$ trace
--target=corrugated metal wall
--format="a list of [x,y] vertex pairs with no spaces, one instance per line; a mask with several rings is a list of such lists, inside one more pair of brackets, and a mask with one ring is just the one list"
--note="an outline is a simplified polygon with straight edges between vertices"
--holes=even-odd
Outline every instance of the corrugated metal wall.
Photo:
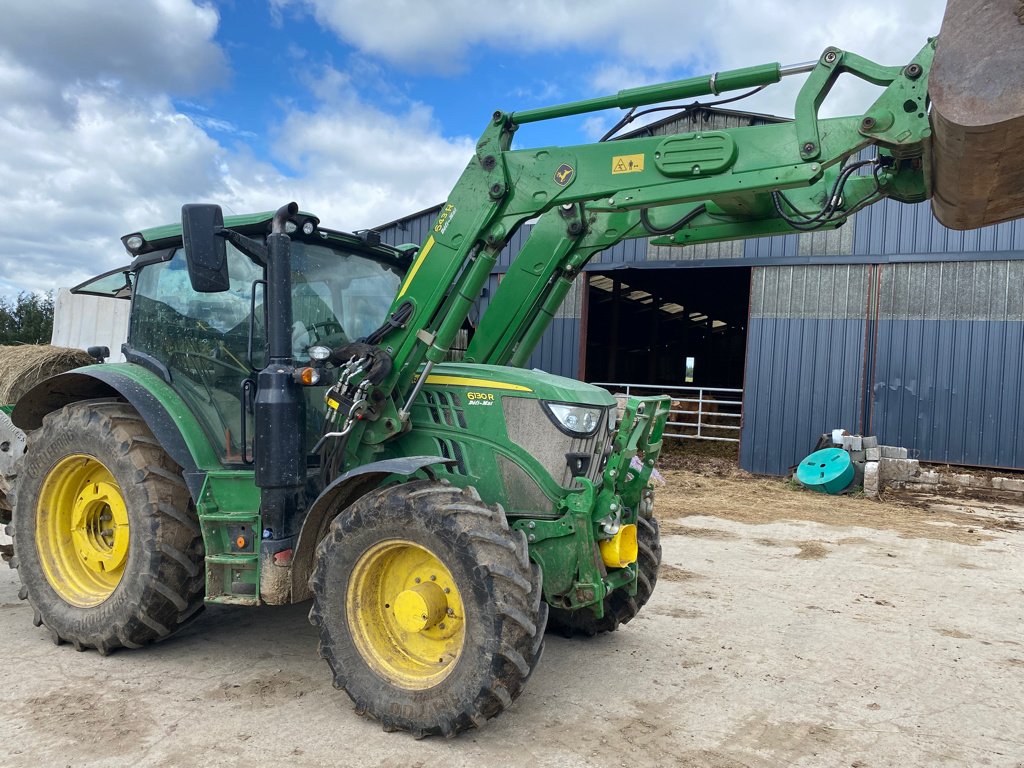
[[883,444],[907,446],[920,460],[967,465],[1024,468],[1024,277],[1024,260],[765,267],[753,269],[750,321],[748,327],[743,430],[741,436],[741,467],[754,472],[782,475],[809,452],[821,433],[837,427],[878,436]]
[[769,474],[783,474],[806,455],[824,429],[842,426],[855,431],[863,417],[864,350],[871,269],[868,265],[809,265],[752,269],[750,320],[748,324],[744,406],[740,455],[741,466],[748,471]]
[[872,397],[872,426],[883,442],[915,448],[922,460],[986,466],[1024,467],[1024,307],[1024,261],[976,261],[880,265],[877,319],[877,342],[874,351]]

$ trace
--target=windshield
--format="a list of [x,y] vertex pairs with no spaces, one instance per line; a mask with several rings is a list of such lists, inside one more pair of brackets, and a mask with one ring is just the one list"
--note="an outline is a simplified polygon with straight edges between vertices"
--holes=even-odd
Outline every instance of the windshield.
[[402,275],[396,268],[351,252],[346,252],[320,245],[297,242],[292,244],[293,313],[293,354],[297,360],[308,360],[307,347],[318,344],[333,347],[367,336],[384,322],[387,312],[401,284]]
[[[129,339],[130,350],[149,356],[168,368],[173,386],[194,411],[224,461],[234,463],[251,456],[252,417],[242,407],[242,384],[266,364],[264,322],[266,293],[264,268],[229,244],[227,250],[230,289],[217,293],[197,293],[191,288],[183,249],[176,250],[168,260],[142,267],[137,276]],[[369,334],[382,324],[402,281],[401,269],[337,247],[292,241],[293,320],[291,349],[297,365],[309,361],[308,346],[319,344],[333,348]],[[311,393],[311,407],[322,407],[322,393]],[[311,412],[312,440],[321,426]],[[249,357],[250,323],[252,327],[253,355]],[[245,421],[246,447],[241,441],[243,417]]]

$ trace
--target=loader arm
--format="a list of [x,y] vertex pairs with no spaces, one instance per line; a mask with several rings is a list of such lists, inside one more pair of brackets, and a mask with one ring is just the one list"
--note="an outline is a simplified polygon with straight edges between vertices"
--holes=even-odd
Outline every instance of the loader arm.
[[[788,67],[772,64],[621,92],[613,96],[523,112],[496,112],[479,140],[476,153],[452,191],[406,277],[391,310],[393,322],[372,339],[395,363],[389,374],[350,399],[364,404],[351,427],[351,445],[380,443],[408,429],[408,407],[429,370],[444,357],[480,293],[503,247],[524,221],[541,216],[484,317],[468,354],[475,362],[525,362],[576,275],[595,254],[626,238],[664,235],[679,243],[723,240],[841,225],[855,210],[886,197],[913,203],[930,195],[927,80],[935,45],[932,39],[906,66],[885,67],[831,47],[816,62]],[[796,119],[789,123],[563,147],[511,150],[513,133],[523,124],[613,107],[628,107],[773,83],[786,74],[810,73],[796,103]],[[866,114],[819,120],[817,111],[840,74],[848,73],[885,88]],[[875,155],[860,166],[847,163],[871,145]],[[364,380],[357,369],[351,379],[353,387]]]

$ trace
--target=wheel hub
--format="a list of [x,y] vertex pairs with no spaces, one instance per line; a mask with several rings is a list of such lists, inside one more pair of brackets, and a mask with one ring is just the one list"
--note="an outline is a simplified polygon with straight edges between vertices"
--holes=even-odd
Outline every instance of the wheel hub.
[[87,486],[75,501],[71,514],[71,535],[78,555],[87,567],[98,572],[110,572],[122,567],[127,557],[128,547],[128,529],[127,510],[116,486],[107,482],[96,482]]
[[130,540],[128,510],[118,483],[106,466],[95,458],[84,454],[73,454],[64,458],[51,468],[43,481],[37,504],[35,541],[41,567],[50,586],[63,601],[78,607],[92,607],[108,599],[120,583],[127,564]]
[[444,591],[434,582],[419,583],[412,588],[403,591],[396,597],[393,604],[394,616],[399,625],[407,632],[419,632],[433,627],[438,624],[445,618],[448,606]]
[[450,674],[459,661],[466,635],[464,608],[459,590],[449,569],[432,551],[412,541],[393,539],[377,543],[360,556],[351,571],[346,602],[346,616],[355,646],[370,668],[389,683],[411,690],[423,690],[438,684]]

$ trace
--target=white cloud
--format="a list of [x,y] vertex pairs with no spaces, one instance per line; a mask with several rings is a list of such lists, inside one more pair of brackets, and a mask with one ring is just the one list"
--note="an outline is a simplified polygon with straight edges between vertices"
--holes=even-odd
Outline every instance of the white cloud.
[[174,112],[166,98],[138,100],[98,89],[65,97],[75,117],[69,122],[54,118],[43,109],[0,110],[0,144],[6,148],[0,158],[0,187],[6,190],[7,225],[0,246],[0,295],[22,290],[46,290],[75,283],[95,273],[118,265],[128,259],[116,238],[132,227],[152,225],[172,217],[184,199],[213,193],[221,183],[216,170],[221,148],[185,117]]
[[[599,54],[604,61],[590,79],[593,96],[655,82],[776,61],[786,64],[815,59],[827,45],[834,45],[885,64],[901,64],[909,60],[939,28],[944,4],[935,0],[865,0],[855,5],[823,6],[819,0],[725,0],[711,4],[682,0],[651,0],[628,7],[610,0],[582,3],[569,0],[519,0],[499,6],[474,0],[454,0],[441,4],[404,0],[383,0],[370,4],[354,0],[269,0],[285,20],[288,12],[309,13],[345,42],[374,57],[410,69],[447,73],[459,70],[474,47],[525,52],[576,50]],[[791,115],[799,82],[790,79],[735,108]],[[851,85],[844,78],[822,113],[828,115],[857,110],[871,103],[872,86]],[[530,77],[557,79],[558,73],[546,73],[540,58]]]
[[864,0],[855,6],[824,6],[817,0],[793,0],[784,4],[771,0],[726,0],[711,4],[689,0],[648,0],[628,7],[611,0],[517,0],[499,5],[471,0],[450,0],[444,3],[424,3],[417,0],[379,0],[371,4],[355,0],[269,0],[275,9],[310,13],[345,42],[381,59],[419,70],[447,72],[462,66],[469,50],[476,46],[521,52],[579,50],[602,52],[607,59],[660,70],[694,64],[698,69],[744,66],[794,56],[796,60],[814,59],[826,45],[833,44],[877,55],[892,53],[897,61],[923,44],[927,36],[937,33],[943,4],[934,0]]
[[392,116],[364,103],[350,90],[341,89],[315,111],[293,113],[282,123],[274,154],[295,172],[289,175],[243,150],[228,150],[211,137],[194,121],[176,111],[166,96],[143,100],[96,88],[66,98],[76,117],[66,124],[41,110],[18,109],[18,121],[0,107],[0,145],[8,148],[0,156],[0,188],[6,189],[8,225],[0,245],[0,296],[24,289],[42,291],[75,283],[128,260],[117,239],[127,231],[175,221],[183,202],[202,201],[221,203],[228,212],[271,210],[292,199],[334,228],[359,229],[394,219],[443,199],[474,152],[469,138],[442,139],[428,107],[412,103],[404,113]]
[[[293,198],[334,228],[363,228],[389,220],[442,200],[473,152],[472,140],[443,138],[426,105],[404,102],[390,114],[359,99],[348,75],[330,68],[307,83],[318,102],[317,108],[287,114],[277,128],[273,157],[288,173],[234,142],[244,131],[185,101],[186,115],[175,108],[170,94],[190,93],[224,76],[224,55],[213,41],[218,15],[209,7],[176,0],[151,0],[148,8],[116,11],[117,3],[68,4],[56,9],[19,5],[0,28],[0,189],[4,190],[6,228],[0,242],[0,296],[72,285],[128,260],[118,239],[127,232],[176,220],[183,202],[217,202],[234,213],[274,209]],[[21,42],[27,36],[55,41],[43,55]],[[360,78],[375,70],[370,62],[359,71]],[[389,103],[400,102],[396,91]]]
[[474,141],[467,137],[442,138],[429,106],[413,102],[398,114],[386,113],[358,97],[344,73],[328,68],[313,86],[323,100],[315,111],[293,111],[281,125],[274,155],[295,173],[289,178],[266,167],[256,168],[250,163],[235,159],[227,181],[240,211],[272,209],[293,198],[305,209],[314,212],[333,228],[360,229],[394,219],[443,200],[474,153]]
[[189,0],[135,0],[129,5],[108,0],[48,0],[44,3],[22,2],[5,4],[0,32],[0,49],[58,89],[65,83],[115,81],[123,88],[148,92],[154,89],[184,93],[198,92],[223,81],[227,71],[223,53],[213,40],[218,24],[218,13],[207,3],[197,5]]

